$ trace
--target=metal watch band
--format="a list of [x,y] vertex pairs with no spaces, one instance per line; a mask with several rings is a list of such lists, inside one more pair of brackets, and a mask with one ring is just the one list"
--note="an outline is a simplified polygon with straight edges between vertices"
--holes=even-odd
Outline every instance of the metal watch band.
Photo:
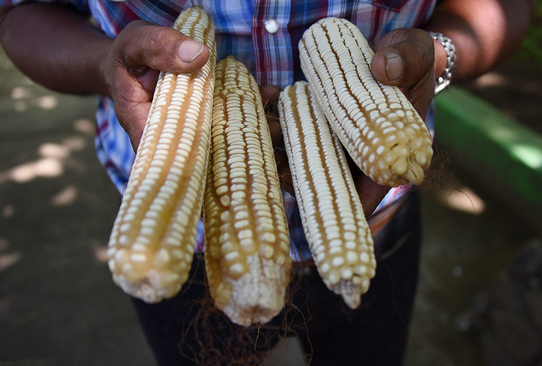
[[452,42],[451,39],[438,32],[428,32],[432,38],[436,40],[443,45],[446,52],[447,57],[447,61],[446,66],[442,75],[438,77],[437,82],[435,88],[435,96],[444,89],[450,84],[452,77],[453,72],[455,67],[456,59],[455,47]]

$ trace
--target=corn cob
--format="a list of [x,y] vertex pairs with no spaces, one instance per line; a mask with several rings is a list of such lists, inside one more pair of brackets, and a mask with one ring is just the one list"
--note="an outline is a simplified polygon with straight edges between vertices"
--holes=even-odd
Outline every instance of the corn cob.
[[341,143],[330,128],[322,111],[315,100],[314,94],[306,82],[298,82],[292,86],[288,86],[281,92],[278,105],[280,120],[294,187],[304,230],[314,260],[321,277],[328,288],[341,296],[349,308],[357,308],[361,301],[361,295],[368,290],[371,278],[375,275],[376,264],[373,247],[373,240],[363,210]]
[[330,123],[350,155],[363,172],[380,185],[395,186],[408,183],[421,184],[432,157],[432,151],[430,135],[421,118],[398,87],[384,85],[376,81],[371,74],[370,65],[374,53],[357,27],[346,20],[335,18],[326,18],[312,25],[305,33],[299,43],[301,65],[304,73],[318,97],[317,99]]
[[280,312],[284,305],[286,288],[288,284],[291,261],[289,255],[289,241],[287,225],[271,138],[257,84],[244,65],[229,57],[217,63],[213,112],[211,151],[204,204],[205,250],[206,271],[211,294],[217,307],[225,313],[234,323],[245,326],[255,323],[265,323]]
[[155,91],[151,107],[129,181],[120,206],[109,241],[109,266],[115,282],[127,293],[150,303],[175,296],[187,278],[193,256],[197,226],[201,213],[210,139],[212,104],[216,58],[214,25],[201,7],[193,7],[182,12],[173,27],[186,35],[208,46],[210,53],[209,59],[202,69],[191,74],[181,74],[161,73]]

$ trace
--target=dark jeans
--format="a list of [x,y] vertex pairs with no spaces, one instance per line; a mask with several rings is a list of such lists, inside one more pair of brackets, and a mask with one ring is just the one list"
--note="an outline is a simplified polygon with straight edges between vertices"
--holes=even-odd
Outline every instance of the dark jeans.
[[[362,304],[357,310],[350,310],[339,297],[326,288],[313,266],[293,271],[290,301],[284,311],[269,324],[261,327],[255,326],[248,329],[233,325],[220,311],[208,312],[209,296],[205,297],[204,266],[200,255],[195,257],[189,282],[175,298],[152,305],[134,299],[134,304],[147,339],[160,366],[202,364],[192,359],[203,355],[214,356],[217,348],[231,359],[222,363],[234,365],[236,359],[248,357],[256,350],[268,348],[275,344],[280,336],[296,333],[313,365],[338,365],[401,366],[408,335],[408,328],[417,282],[421,233],[419,192],[412,192],[405,198],[407,202],[380,233],[375,236],[375,250],[377,261],[377,270],[368,292],[362,299]],[[215,360],[214,365],[221,364]]]

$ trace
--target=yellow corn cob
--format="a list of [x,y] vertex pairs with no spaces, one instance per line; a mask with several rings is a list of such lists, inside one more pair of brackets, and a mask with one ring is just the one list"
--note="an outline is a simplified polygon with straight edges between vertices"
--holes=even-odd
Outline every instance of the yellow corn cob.
[[173,27],[186,35],[207,45],[210,51],[209,60],[202,69],[191,74],[181,74],[161,73],[156,87],[152,104],[127,187],[109,241],[109,265],[114,280],[126,293],[151,303],[174,296],[187,279],[193,256],[197,226],[201,213],[210,139],[212,104],[216,58],[214,25],[201,7],[193,7],[182,12]]
[[243,64],[230,57],[217,63],[213,112],[211,151],[204,204],[205,250],[206,271],[211,294],[217,307],[225,313],[234,323],[245,326],[255,323],[265,323],[279,313],[284,306],[286,289],[291,265],[287,224],[269,129],[256,81]]
[[363,210],[341,143],[330,128],[322,111],[314,99],[314,94],[306,82],[298,82],[293,86],[288,86],[281,92],[278,105],[281,125],[295,192],[305,233],[314,260],[321,277],[328,288],[341,296],[350,308],[357,308],[360,304],[362,294],[368,290],[371,278],[375,275],[376,264],[373,247],[373,240]]
[[363,172],[379,184],[394,186],[410,183],[419,184],[423,181],[425,171],[428,167],[432,156],[432,151],[430,135],[421,118],[398,87],[383,85],[376,81],[371,74],[370,65],[374,53],[357,27],[346,20],[335,18],[326,18],[312,25],[305,33],[299,44],[301,65],[304,73],[317,95],[317,99],[330,123],[350,155]]

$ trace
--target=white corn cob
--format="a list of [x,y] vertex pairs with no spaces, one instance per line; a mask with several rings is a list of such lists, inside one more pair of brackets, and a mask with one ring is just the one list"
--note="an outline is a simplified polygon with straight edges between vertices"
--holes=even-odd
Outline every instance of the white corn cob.
[[230,57],[217,63],[213,113],[211,153],[204,205],[205,249],[206,270],[211,294],[217,307],[222,310],[234,323],[246,326],[256,323],[265,323],[279,313],[284,306],[291,262],[289,255],[289,241],[287,225],[270,133],[256,81],[243,64]]
[[304,73],[316,94],[317,99],[330,123],[350,155],[363,172],[380,185],[395,186],[408,183],[421,184],[432,157],[432,151],[430,135],[423,121],[399,88],[381,84],[373,78],[370,68],[370,64],[374,53],[357,27],[344,19],[326,18],[312,25],[305,33],[299,44],[301,65]]
[[303,226],[311,252],[320,275],[328,288],[341,296],[350,308],[357,308],[361,301],[361,295],[368,290],[371,278],[375,275],[376,264],[373,247],[373,240],[363,210],[341,143],[330,128],[322,111],[316,102],[314,95],[306,82],[298,82],[293,86],[288,86],[281,92],[278,105],[280,120],[292,178]]
[[109,266],[115,282],[127,293],[150,303],[173,297],[187,279],[193,256],[197,226],[201,213],[210,139],[213,89],[216,58],[214,25],[201,7],[193,7],[182,12],[173,27],[186,35],[208,46],[210,53],[209,60],[202,69],[191,74],[181,74],[161,73],[156,87],[152,104],[127,187],[109,241]]

